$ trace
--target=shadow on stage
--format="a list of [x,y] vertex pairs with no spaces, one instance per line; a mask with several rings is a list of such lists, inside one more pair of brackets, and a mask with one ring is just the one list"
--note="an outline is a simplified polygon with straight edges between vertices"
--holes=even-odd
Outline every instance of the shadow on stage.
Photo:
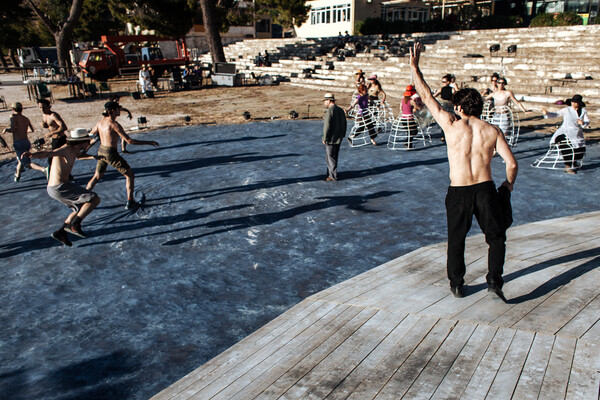
[[72,364],[52,372],[38,380],[32,381],[32,375],[36,375],[35,371],[30,371],[25,368],[0,375],[0,391],[5,399],[21,400],[37,398],[45,398],[48,392],[57,394],[61,400],[90,399],[126,399],[132,397],[130,376],[139,370],[140,366],[138,362],[134,361],[129,351],[122,350],[90,360]]
[[[505,283],[508,283],[526,275],[540,271],[547,268],[587,258],[594,257],[594,258],[574,267],[568,269],[558,275],[553,277],[528,293],[507,300],[507,304],[517,304],[536,299],[542,297],[563,286],[575,279],[599,267],[600,265],[600,246],[596,248],[578,252],[554,258],[525,268],[508,274],[504,276]],[[465,295],[470,295],[480,291],[487,289],[487,283],[480,284],[464,287]]]

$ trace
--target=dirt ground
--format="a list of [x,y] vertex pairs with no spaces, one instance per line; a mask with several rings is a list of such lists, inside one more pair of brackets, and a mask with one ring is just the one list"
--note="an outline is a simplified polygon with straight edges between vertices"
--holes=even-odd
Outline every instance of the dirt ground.
[[[129,133],[139,132],[138,117],[146,117],[147,124],[142,131],[186,125],[215,124],[239,124],[268,119],[289,119],[291,110],[296,111],[302,119],[317,119],[323,116],[322,98],[325,92],[288,85],[228,87],[208,87],[198,90],[171,92],[167,90],[157,91],[154,99],[145,99],[135,100],[128,94],[136,89],[136,81],[132,79],[110,82],[111,93],[121,94],[121,104],[132,112],[133,117],[131,121],[124,115],[120,117],[119,121]],[[54,100],[52,109],[61,115],[69,129],[80,128],[91,129],[100,118],[104,103],[108,100],[109,94],[81,99],[69,98],[67,86],[52,85]],[[35,102],[28,99],[27,90],[19,74],[0,74],[0,94],[8,105],[16,101],[22,102],[24,109],[23,114],[31,120],[36,131],[29,136],[32,141],[46,133],[41,127],[41,115]],[[544,121],[538,112],[527,115],[520,114],[522,128],[550,133],[554,130],[554,124]],[[9,126],[10,110],[0,109],[0,130]],[[337,92],[338,104],[344,108],[349,105],[351,98],[349,93]],[[12,148],[0,148],[0,161],[15,157]],[[388,97],[388,101],[393,105],[394,111],[398,111],[399,99]],[[591,138],[599,137],[598,130],[590,130],[585,134]],[[10,147],[12,143],[12,135],[8,134],[3,136]],[[243,113],[250,112],[251,119],[245,119]],[[189,123],[184,120],[187,116],[191,117]]]

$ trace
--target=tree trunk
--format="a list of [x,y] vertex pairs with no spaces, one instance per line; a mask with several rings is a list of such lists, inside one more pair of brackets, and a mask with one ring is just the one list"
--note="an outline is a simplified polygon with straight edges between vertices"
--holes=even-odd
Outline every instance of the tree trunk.
[[4,56],[4,55],[1,49],[0,50],[0,62],[2,66],[3,69],[8,72],[9,70],[9,68]]
[[20,65],[20,64],[17,58],[16,53],[17,53],[16,50],[11,48],[12,49],[9,49],[8,55],[10,60],[13,65],[13,67],[19,67]]
[[218,30],[215,8],[215,0],[200,0],[200,4],[202,11],[203,21],[213,65],[218,62],[224,62],[226,61],[220,34]]
[[[34,12],[42,22],[54,35],[57,47],[57,53],[59,65],[60,67],[70,69],[70,64],[69,51],[71,43],[71,35],[75,26],[79,19],[83,9],[83,4],[84,0],[72,0],[69,15],[65,21],[55,25],[48,17],[37,5],[33,0],[27,0],[28,3]],[[70,74],[69,70],[66,74]]]

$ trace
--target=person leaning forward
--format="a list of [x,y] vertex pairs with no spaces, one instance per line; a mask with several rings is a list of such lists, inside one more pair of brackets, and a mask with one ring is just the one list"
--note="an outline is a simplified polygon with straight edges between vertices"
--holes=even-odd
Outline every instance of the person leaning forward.
[[335,181],[338,179],[337,174],[337,168],[338,156],[341,143],[346,133],[347,123],[344,110],[335,104],[335,96],[331,93],[327,93],[323,99],[326,110],[324,118],[324,124],[322,141],[325,146],[326,150],[327,174],[326,181]]
[[437,122],[445,133],[450,173],[450,184],[445,201],[447,217],[448,232],[447,270],[451,290],[455,297],[463,297],[464,276],[466,271],[464,256],[466,236],[471,226],[474,214],[489,246],[487,283],[489,294],[506,302],[502,289],[504,282],[502,276],[505,257],[505,247],[507,223],[503,214],[501,201],[492,179],[491,164],[495,149],[506,164],[506,179],[500,186],[511,192],[517,176],[518,164],[499,128],[479,119],[483,108],[483,99],[475,89],[463,89],[455,93],[452,99],[454,113],[445,111],[432,95],[419,68],[421,44],[417,42],[411,50],[410,63],[417,91]]
[[91,131],[91,135],[98,135],[100,139],[101,145],[98,151],[97,159],[98,159],[96,170],[94,175],[85,188],[91,191],[104,174],[108,165],[118,170],[126,179],[127,202],[125,206],[126,209],[134,209],[140,205],[134,201],[134,174],[126,160],[122,158],[117,149],[119,138],[123,138],[128,144],[137,145],[150,145],[158,147],[158,143],[154,141],[143,141],[130,138],[125,132],[123,128],[115,119],[120,115],[122,108],[117,102],[111,101],[105,103],[105,110],[102,118]]

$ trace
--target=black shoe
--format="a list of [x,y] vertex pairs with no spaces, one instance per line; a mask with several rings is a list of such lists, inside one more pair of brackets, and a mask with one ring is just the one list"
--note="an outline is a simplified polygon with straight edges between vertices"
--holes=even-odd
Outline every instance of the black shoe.
[[463,298],[464,296],[463,286],[462,285],[460,286],[451,286],[451,291],[455,298]]
[[125,209],[129,210],[133,210],[139,208],[141,205],[133,200],[128,200],[125,206]]
[[133,153],[125,149],[124,150],[123,148],[122,153],[127,154],[131,154]]
[[68,236],[66,231],[62,229],[59,229],[51,234],[51,237],[56,240],[60,242],[64,245],[70,247],[72,246],[72,242],[68,241]]
[[496,286],[492,286],[488,287],[488,294],[491,294],[493,298],[500,300],[506,303],[507,301],[501,289],[502,288],[500,288]]
[[64,228],[66,231],[71,233],[82,238],[86,238],[89,236],[83,232],[80,224],[72,224]]

